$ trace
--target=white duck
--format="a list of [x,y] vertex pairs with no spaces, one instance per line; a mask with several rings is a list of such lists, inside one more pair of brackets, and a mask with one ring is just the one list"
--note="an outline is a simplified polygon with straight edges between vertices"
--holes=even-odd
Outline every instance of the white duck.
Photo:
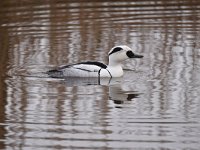
[[115,77],[119,77],[123,76],[122,62],[127,59],[132,58],[141,58],[144,56],[140,55],[134,54],[132,50],[128,46],[124,45],[120,45],[122,46],[116,46],[112,48],[108,54],[109,56],[109,61],[108,65],[106,65],[100,62],[91,61],[83,62],[75,64],[67,65],[58,67],[57,69],[47,71],[47,74],[51,77],[111,77],[109,78]]

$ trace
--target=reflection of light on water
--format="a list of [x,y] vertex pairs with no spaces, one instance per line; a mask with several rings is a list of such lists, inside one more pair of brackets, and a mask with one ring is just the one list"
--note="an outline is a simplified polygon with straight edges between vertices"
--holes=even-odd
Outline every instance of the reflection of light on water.
[[[1,74],[11,72],[6,80],[5,96],[3,100],[6,106],[2,105],[2,111],[5,107],[5,112],[2,112],[2,121],[5,126],[5,134],[0,134],[7,149],[28,148],[33,149],[37,148],[48,149],[54,148],[73,149],[146,149],[155,149],[159,148],[168,149],[182,149],[187,148],[196,149],[199,145],[199,107],[200,83],[199,76],[200,72],[199,27],[199,0],[187,1],[145,1],[89,2],[85,1],[77,2],[71,2],[23,1],[19,3],[7,0],[1,3],[1,31],[2,31],[0,45],[9,56],[8,61],[0,55],[1,59],[6,61],[1,64],[9,65],[4,67],[12,70],[3,70]],[[109,49],[117,44],[125,44],[133,47],[135,51],[145,55],[144,59],[137,61],[128,61],[123,64],[128,70],[121,82],[102,81],[86,79],[82,81],[76,79],[67,81],[52,79],[22,76],[21,72],[40,72],[48,69],[52,66],[58,66],[62,64],[75,63],[87,60],[95,60],[106,62]],[[8,43],[3,40],[8,38]]]
[[[122,104],[127,102],[125,101],[130,101],[134,99],[139,97],[140,94],[138,92],[134,91],[133,91],[130,93],[125,92],[127,91],[123,91],[120,84],[115,84],[117,85],[113,85],[109,86],[109,98],[116,104]],[[122,105],[121,107],[123,107]]]
[[[194,78],[196,70],[194,64],[194,60],[195,61],[194,57],[196,57],[195,52],[191,49],[193,48],[188,46],[184,47],[178,46],[173,46],[170,53],[171,57],[167,56],[166,58],[165,54],[160,53],[163,59],[160,59],[162,63],[154,63],[159,60],[156,53],[153,55],[152,60],[155,66],[152,72],[155,79],[148,81],[153,84],[150,94],[152,98],[152,101],[154,101],[155,113],[159,112],[166,115],[167,117],[171,117],[175,113],[177,114],[177,118],[187,118],[189,112],[195,113],[196,109],[193,105],[191,109],[187,109],[192,106],[188,104],[193,102],[197,103],[197,97],[192,94],[192,89],[195,89]],[[196,82],[200,82],[197,79]]]
[[121,82],[122,78],[66,78],[64,81],[64,83],[68,86],[90,86],[99,85],[108,86],[109,89],[108,94],[109,94],[109,98],[116,104],[122,104],[127,101],[130,101],[135,98],[138,98],[139,94],[139,93],[135,91],[129,92],[122,89],[122,85]]

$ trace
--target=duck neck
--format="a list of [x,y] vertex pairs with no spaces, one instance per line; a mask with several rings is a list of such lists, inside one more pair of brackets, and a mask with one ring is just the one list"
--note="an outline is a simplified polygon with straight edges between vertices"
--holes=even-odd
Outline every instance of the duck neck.
[[114,61],[109,61],[108,65],[107,70],[109,70],[110,74],[111,72],[112,77],[121,77],[123,75],[123,71],[121,63]]
[[108,68],[111,69],[111,68],[115,70],[115,69],[118,70],[122,70],[122,66],[121,62],[119,62],[115,60],[109,59]]
[[111,57],[109,57],[109,61],[108,66],[117,67],[117,66],[121,66],[121,62],[117,61]]
[[109,61],[108,66],[112,67],[116,67],[121,66],[121,63],[116,62],[112,61]]

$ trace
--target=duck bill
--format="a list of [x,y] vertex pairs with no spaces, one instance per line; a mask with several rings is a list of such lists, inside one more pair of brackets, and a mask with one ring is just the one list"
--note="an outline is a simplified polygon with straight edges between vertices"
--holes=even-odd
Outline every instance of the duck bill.
[[143,58],[145,56],[141,55],[135,54],[131,57],[134,58]]

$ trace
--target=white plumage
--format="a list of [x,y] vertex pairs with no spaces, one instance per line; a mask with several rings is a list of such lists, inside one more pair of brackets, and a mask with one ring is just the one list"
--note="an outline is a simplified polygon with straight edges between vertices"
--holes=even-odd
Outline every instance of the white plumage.
[[108,54],[109,56],[109,63],[110,64],[106,65],[100,62],[89,61],[76,64],[69,65],[63,66],[58,67],[58,68],[53,70],[47,71],[47,74],[51,77],[112,77],[120,77],[123,75],[122,62],[127,59],[130,58],[141,58],[144,56],[134,54],[132,50],[127,46],[123,45],[121,46],[117,46],[112,48]]

